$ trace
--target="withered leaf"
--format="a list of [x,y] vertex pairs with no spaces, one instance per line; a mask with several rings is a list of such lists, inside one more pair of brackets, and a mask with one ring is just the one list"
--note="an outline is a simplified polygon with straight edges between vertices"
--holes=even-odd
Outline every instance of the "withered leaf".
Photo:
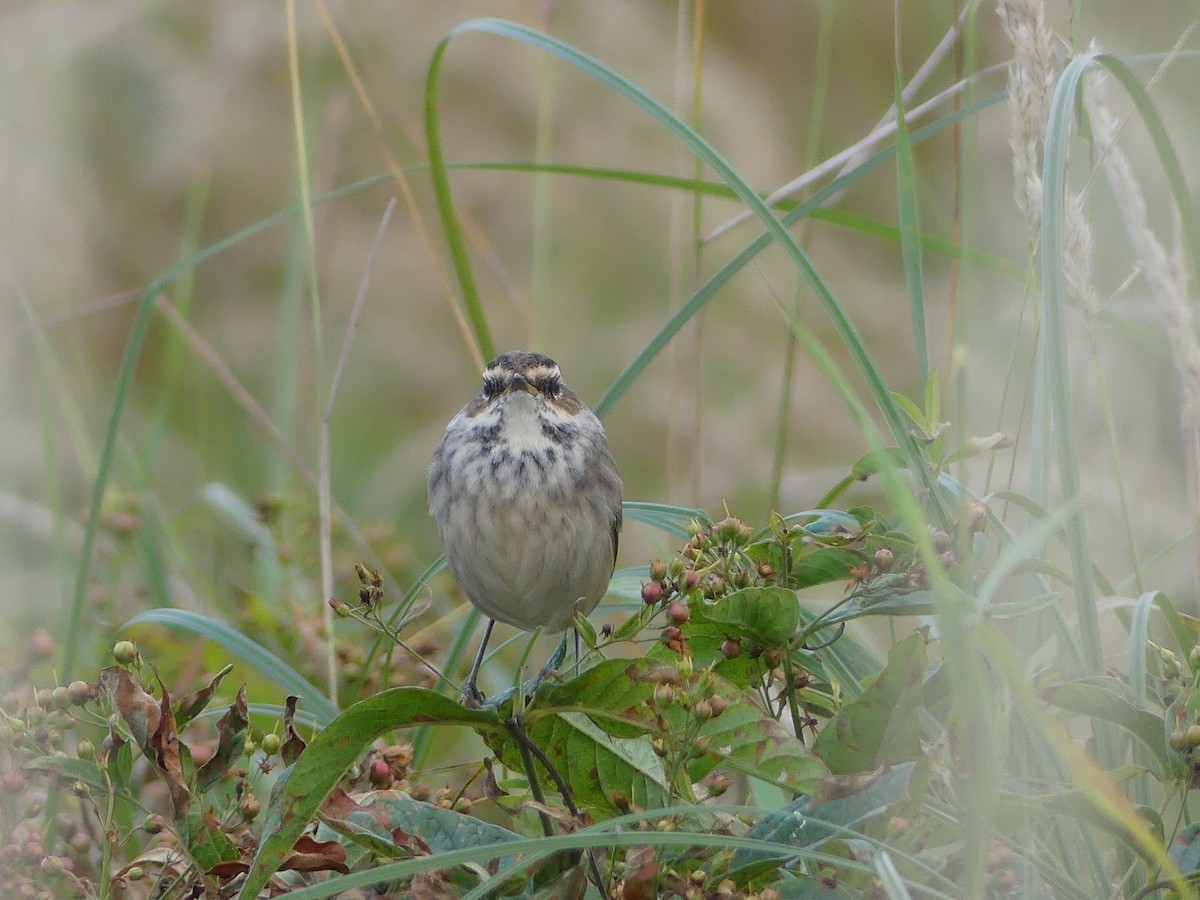
[[658,872],[658,866],[655,849],[651,846],[644,845],[631,848],[626,857],[626,874],[622,884],[624,900],[655,900],[655,882]]
[[346,853],[345,847],[337,841],[320,842],[309,836],[303,836],[296,842],[292,853],[280,868],[284,870],[290,870],[302,872],[336,871],[345,875],[350,869],[345,865]]
[[159,728],[160,707],[153,697],[144,691],[132,674],[122,667],[113,666],[100,670],[98,681],[100,689],[111,694],[116,707],[138,745],[147,753],[151,753],[150,738]]
[[219,741],[217,749],[212,756],[197,772],[197,787],[202,792],[213,786],[226,774],[243,751],[244,745],[244,736],[249,723],[245,684],[239,690],[233,703],[217,723]]
[[433,851],[425,841],[418,835],[406,831],[402,828],[398,827],[391,830],[392,843],[399,849],[406,851],[413,856],[426,856],[431,855]]
[[169,694],[164,685],[159,718],[158,727],[149,738],[152,756],[167,785],[171,798],[174,819],[179,820],[186,816],[191,797],[184,777],[179,737],[171,707]]
[[367,812],[366,808],[360,805],[340,787],[335,787],[322,803],[319,810],[320,814],[325,817],[336,820],[343,820],[350,814],[356,812]]
[[231,664],[226,666],[213,677],[207,686],[197,691],[192,692],[186,695],[177,702],[175,713],[177,727],[183,728],[207,707],[221,680],[234,668]]
[[307,745],[305,741],[299,737],[294,728],[293,721],[299,697],[290,694],[286,699],[284,716],[283,716],[285,739],[280,751],[282,758],[287,766],[295,763]]

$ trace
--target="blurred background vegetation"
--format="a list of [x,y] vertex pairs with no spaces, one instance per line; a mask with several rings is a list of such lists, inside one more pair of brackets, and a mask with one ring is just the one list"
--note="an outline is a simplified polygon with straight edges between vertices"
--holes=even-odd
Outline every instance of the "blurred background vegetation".
[[[27,0],[0,12],[0,409],[0,596],[6,657],[22,654],[37,627],[61,638],[96,463],[139,291],[177,263],[299,202],[286,8],[283,3]],[[423,163],[422,107],[425,72],[436,43],[453,27],[484,12],[546,30],[601,60],[682,113],[758,188],[769,192],[866,135],[891,106],[896,63],[893,3],[771,0],[752,3],[388,1],[328,3],[383,129],[375,133],[316,6],[298,4],[300,98],[314,196],[386,173],[389,154],[405,167]],[[114,628],[140,610],[167,602],[236,623],[252,615],[255,637],[319,611],[314,492],[229,391],[196,343],[155,315],[123,420],[86,616],[96,664]],[[810,508],[867,448],[858,427],[812,363],[790,347],[774,298],[799,304],[802,319],[822,339],[833,332],[783,256],[771,249],[740,274],[634,385],[605,420],[631,499],[673,501],[764,522],[769,508]],[[594,402],[694,288],[760,231],[749,223],[697,248],[694,241],[741,211],[738,204],[614,181],[476,170],[452,175],[497,347],[534,347],[555,357],[584,401]],[[438,258],[430,258],[410,209],[399,204],[373,265],[363,315],[331,421],[332,496],[406,587],[440,552],[425,506],[425,466],[448,418],[477,390],[479,367],[451,312],[440,272],[450,273],[425,171],[408,179]],[[1034,317],[1027,301],[1028,236],[1012,200],[1008,110],[1000,103],[915,148],[922,231],[960,249],[957,256],[926,247],[924,280],[933,363],[944,376],[945,411],[958,435],[1012,431],[1017,447],[957,472],[977,492],[1022,486],[1021,423],[1030,382]],[[314,241],[321,328],[313,331],[305,224],[294,212],[184,272],[163,294],[315,469],[318,427],[336,357],[382,213],[398,185],[386,177],[314,208]],[[451,162],[549,162],[691,176],[695,165],[645,114],[576,72],[516,43],[471,33],[451,43],[439,98],[446,151]],[[1143,558],[1188,534],[1176,383],[1155,310],[1133,273],[1122,227],[1098,227],[1094,259],[1106,310],[1099,338]],[[846,218],[802,225],[806,245],[895,391],[921,395],[898,241]],[[1194,2],[1110,2],[1051,3],[1052,26],[1079,51],[1092,39],[1121,57],[1170,49],[1197,15]],[[1074,390],[1084,447],[1092,538],[1127,572],[1123,538],[1104,533],[1119,511],[1093,373],[1080,365]],[[913,102],[1007,59],[1010,51],[989,3],[974,7],[961,56],[949,53]],[[264,573],[245,534],[204,488],[218,483],[242,499],[277,498],[285,572]],[[1195,69],[1169,68],[1152,91],[1190,176],[1198,172]],[[962,11],[962,2],[899,3],[900,71],[907,81]],[[831,208],[876,223],[896,222],[895,167],[887,163],[836,200]],[[1194,565],[1189,541],[1157,563],[1153,581],[1191,607]],[[1166,191],[1137,123],[1124,135],[1153,207]],[[639,565],[666,548],[664,537],[631,525],[619,565]],[[336,593],[352,593],[354,547],[339,543]],[[974,80],[969,100],[1004,89],[1002,65]],[[1103,182],[1092,189],[1097,223],[1114,213]],[[293,606],[254,607],[275,586]],[[453,604],[448,581],[437,584],[441,612]],[[1151,217],[1168,234],[1170,216]]]

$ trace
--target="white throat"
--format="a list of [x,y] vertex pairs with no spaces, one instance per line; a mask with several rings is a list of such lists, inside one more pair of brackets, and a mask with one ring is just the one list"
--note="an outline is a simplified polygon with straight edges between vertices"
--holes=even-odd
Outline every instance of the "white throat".
[[543,430],[543,416],[557,417],[553,410],[539,411],[540,402],[530,394],[522,392],[510,396],[504,404],[501,412],[502,430],[503,436],[512,451],[519,453],[523,450],[541,451],[552,443]]

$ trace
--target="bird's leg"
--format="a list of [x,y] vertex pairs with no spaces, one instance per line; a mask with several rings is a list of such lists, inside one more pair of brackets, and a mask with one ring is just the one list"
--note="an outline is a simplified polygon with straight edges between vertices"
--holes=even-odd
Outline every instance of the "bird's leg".
[[463,691],[463,700],[466,706],[477,707],[481,706],[484,698],[482,694],[477,687],[477,677],[483,661],[489,639],[495,624],[495,620],[489,618],[477,655],[475,659],[467,682]]
[[547,678],[556,673],[565,657],[568,638],[565,632],[557,649],[551,656],[533,681],[526,685],[526,694],[533,694]]

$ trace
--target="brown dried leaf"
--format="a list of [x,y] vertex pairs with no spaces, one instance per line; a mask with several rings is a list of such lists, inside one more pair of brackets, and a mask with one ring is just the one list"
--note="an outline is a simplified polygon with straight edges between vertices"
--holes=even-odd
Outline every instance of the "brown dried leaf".
[[292,853],[280,868],[284,870],[291,870],[301,872],[336,871],[345,875],[350,869],[345,865],[346,853],[345,847],[337,841],[320,842],[308,836],[303,836],[296,842]]
[[153,757],[167,785],[171,798],[174,818],[178,820],[186,817],[191,797],[184,777],[179,737],[171,707],[169,694],[164,685],[158,727],[149,738]]
[[340,822],[353,812],[367,812],[367,808],[359,805],[355,799],[344,791],[341,787],[335,787],[321,804],[319,811],[321,816]]
[[[216,750],[211,757],[197,772],[197,788],[202,792],[214,785],[226,774],[243,751],[244,745],[244,734],[249,725],[245,686],[244,683],[239,690],[233,703],[217,723],[219,742]],[[214,687],[220,676],[212,682]]]
[[626,857],[626,875],[622,884],[624,900],[652,900],[656,897],[655,888],[658,866],[654,847],[644,845],[631,848]]
[[447,876],[438,872],[425,872],[417,875],[413,878],[408,890],[402,895],[412,900],[453,900],[461,895],[452,887]]
[[391,830],[392,841],[397,848],[406,851],[413,856],[427,856],[432,854],[432,850],[422,837],[406,831],[402,828],[397,827]]
[[533,896],[534,900],[583,900],[586,894],[588,884],[586,863],[573,866],[565,871],[556,878],[542,886]]
[[206,687],[188,694],[178,701],[175,712],[177,727],[183,728],[207,707],[221,680],[233,669],[233,664],[226,666],[214,676]]
[[287,765],[294,764],[307,745],[305,741],[299,737],[293,726],[294,717],[299,697],[290,694],[286,699],[283,720],[285,728],[285,740],[280,751],[282,758]]
[[878,781],[891,767],[881,766],[873,771],[846,775],[832,775],[819,779],[814,789],[810,791],[810,808],[826,802],[860,793]]
[[100,670],[98,681],[100,689],[111,694],[118,711],[138,744],[147,753],[151,753],[150,738],[158,729],[160,722],[160,708],[158,702],[144,690],[129,671],[119,666],[113,666]]
[[581,817],[577,818],[564,810],[534,801],[529,799],[523,806],[533,809],[548,816],[560,824],[567,833],[571,833],[588,824],[586,813],[581,813]]

